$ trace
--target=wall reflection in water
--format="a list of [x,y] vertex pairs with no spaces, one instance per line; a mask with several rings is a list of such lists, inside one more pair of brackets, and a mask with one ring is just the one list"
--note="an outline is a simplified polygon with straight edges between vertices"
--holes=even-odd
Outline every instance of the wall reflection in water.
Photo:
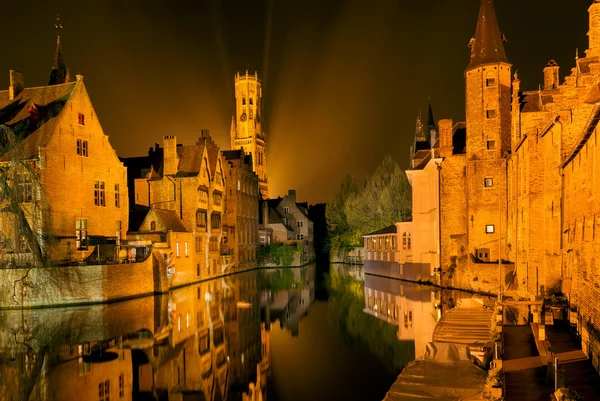
[[314,300],[314,265],[301,269],[280,269],[249,272],[217,279],[174,290],[167,296],[146,297],[129,301],[105,305],[0,312],[0,400],[248,400],[267,400],[266,388],[270,367],[269,327],[278,318],[281,324],[297,336],[299,320]]

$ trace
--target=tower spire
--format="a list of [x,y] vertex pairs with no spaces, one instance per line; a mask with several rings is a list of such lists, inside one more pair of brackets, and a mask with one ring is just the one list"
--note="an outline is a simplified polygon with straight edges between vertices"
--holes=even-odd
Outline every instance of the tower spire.
[[66,83],[70,82],[70,78],[69,71],[65,64],[61,49],[60,38],[60,32],[63,27],[61,23],[59,15],[57,16],[55,24],[55,28],[57,32],[57,45],[49,83],[49,85],[53,85]]
[[508,63],[503,43],[507,41],[504,36],[500,31],[494,7],[493,0],[481,0],[478,20],[475,37],[472,38],[469,44],[471,51],[471,57],[468,69],[478,67],[484,64],[501,62]]

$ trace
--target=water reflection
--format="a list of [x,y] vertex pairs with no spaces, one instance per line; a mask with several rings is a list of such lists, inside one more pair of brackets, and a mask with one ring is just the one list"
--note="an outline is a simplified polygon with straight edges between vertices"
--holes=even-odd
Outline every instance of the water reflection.
[[148,297],[114,304],[71,308],[4,311],[0,315],[0,400],[115,400],[213,400],[242,399],[242,394],[251,395],[249,383],[257,383],[255,399],[266,399],[266,384],[270,366],[269,321],[261,323],[261,308],[265,309],[267,316],[280,315],[281,324],[297,335],[298,321],[306,312],[314,296],[314,266],[306,268],[283,271],[251,272],[205,282],[173,291],[167,296]]
[[4,311],[0,313],[0,400],[267,400],[268,396],[277,400],[381,400],[399,371],[421,353],[422,344],[430,339],[434,324],[444,310],[453,306],[460,293],[438,291],[427,287],[366,275],[357,267],[333,269],[329,279],[330,296],[327,302],[315,301],[315,265],[299,269],[277,269],[248,272],[178,289],[165,296],[146,297],[112,304],[64,308]]

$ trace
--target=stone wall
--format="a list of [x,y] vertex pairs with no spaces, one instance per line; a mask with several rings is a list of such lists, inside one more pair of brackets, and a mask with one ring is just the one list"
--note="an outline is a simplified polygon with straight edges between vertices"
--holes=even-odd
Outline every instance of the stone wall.
[[[96,303],[155,293],[154,268],[159,269],[159,264],[154,262],[155,258],[151,256],[145,262],[137,263],[107,265],[60,267],[41,269],[34,268],[30,270],[24,269],[3,269],[0,278],[0,308],[13,307],[28,307],[65,304]],[[23,276],[27,276],[26,281],[29,285],[24,287],[22,280]],[[157,271],[157,279],[162,275]]]

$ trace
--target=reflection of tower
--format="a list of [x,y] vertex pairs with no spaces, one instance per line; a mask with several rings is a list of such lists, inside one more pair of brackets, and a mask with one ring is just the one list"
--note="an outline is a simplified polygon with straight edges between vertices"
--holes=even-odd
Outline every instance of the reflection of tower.
[[253,165],[253,169],[259,179],[259,189],[264,199],[268,198],[268,184],[266,158],[266,133],[263,129],[262,120],[262,91],[261,82],[256,71],[253,76],[246,71],[245,75],[238,73],[235,76],[235,97],[236,105],[235,114],[232,118],[231,131],[230,130],[231,142],[231,148],[235,150],[243,148],[248,153],[252,153]]

